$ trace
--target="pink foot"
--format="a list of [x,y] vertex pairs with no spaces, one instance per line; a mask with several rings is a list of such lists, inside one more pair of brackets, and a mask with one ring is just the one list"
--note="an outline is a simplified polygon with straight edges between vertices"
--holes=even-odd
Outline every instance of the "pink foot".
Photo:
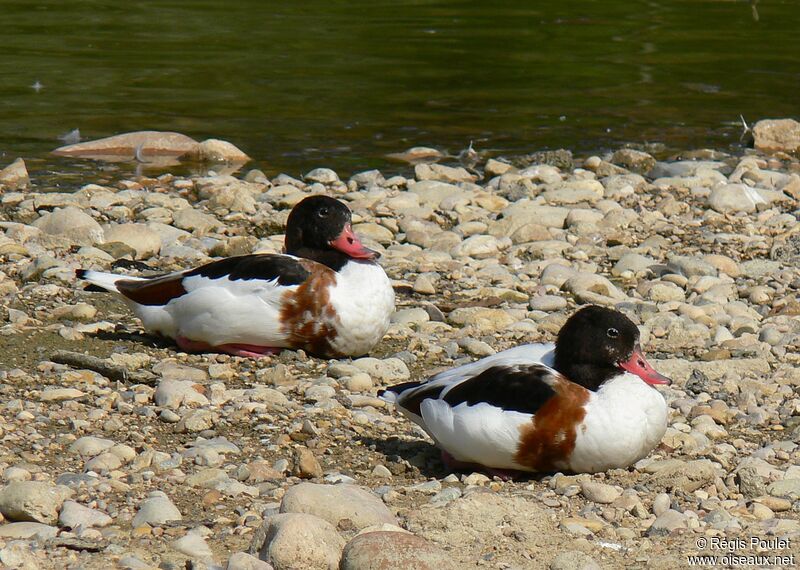
[[220,352],[242,357],[259,358],[267,355],[280,353],[281,348],[244,344],[237,344],[233,343],[213,346],[205,342],[192,340],[179,335],[176,339],[176,343],[181,350],[188,352]]
[[441,453],[442,460],[448,470],[463,471],[483,471],[491,476],[495,476],[504,481],[509,481],[519,477],[529,476],[526,472],[509,469],[501,469],[489,467],[476,463],[460,461],[456,459],[446,451],[442,450]]

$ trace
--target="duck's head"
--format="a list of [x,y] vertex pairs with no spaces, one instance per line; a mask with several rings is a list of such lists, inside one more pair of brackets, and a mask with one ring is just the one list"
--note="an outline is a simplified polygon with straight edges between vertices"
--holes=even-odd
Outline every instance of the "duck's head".
[[351,229],[351,213],[348,207],[334,198],[320,195],[304,198],[290,212],[287,222],[285,245],[285,253],[319,261],[327,265],[331,265],[328,259],[342,258],[346,259],[373,260],[379,257],[378,253],[365,247]]
[[555,368],[569,379],[591,390],[597,390],[605,381],[625,372],[636,375],[649,385],[661,385],[670,384],[671,380],[657,372],[645,359],[639,343],[640,333],[635,324],[622,313],[612,309],[592,305],[583,308],[571,316],[559,332],[556,343],[555,354]]

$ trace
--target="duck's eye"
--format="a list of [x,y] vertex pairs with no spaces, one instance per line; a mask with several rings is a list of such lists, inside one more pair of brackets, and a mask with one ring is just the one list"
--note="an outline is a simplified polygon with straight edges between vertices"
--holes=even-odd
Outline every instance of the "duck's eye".
[[607,330],[607,336],[610,338],[617,338],[619,335],[619,331],[615,328],[612,327]]
[[327,207],[323,207],[318,210],[318,216],[323,218],[328,216],[329,212],[328,208]]

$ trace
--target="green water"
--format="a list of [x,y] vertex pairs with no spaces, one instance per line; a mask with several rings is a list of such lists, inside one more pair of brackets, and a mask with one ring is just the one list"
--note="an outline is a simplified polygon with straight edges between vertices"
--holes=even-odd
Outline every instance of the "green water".
[[731,148],[739,144],[741,113],[749,122],[766,117],[800,116],[800,1],[765,0],[755,6],[745,1],[463,1],[300,1],[290,2],[194,0],[146,1],[64,0],[47,2],[1,0],[0,15],[0,166],[21,155],[35,171],[99,167],[50,158],[47,153],[60,144],[59,135],[78,127],[85,139],[144,129],[176,130],[199,139],[210,137],[227,139],[249,153],[265,171],[301,174],[316,166],[331,166],[344,175],[370,167],[398,170],[383,155],[419,144],[458,152],[470,142],[496,156],[563,147],[583,152],[602,151],[627,143],[659,143],[669,150],[699,147]]

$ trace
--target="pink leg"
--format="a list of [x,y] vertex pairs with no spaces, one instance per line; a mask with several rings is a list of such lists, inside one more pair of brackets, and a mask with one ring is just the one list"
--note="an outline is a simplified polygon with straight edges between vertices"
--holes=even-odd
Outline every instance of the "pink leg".
[[267,355],[278,354],[284,349],[276,347],[270,347],[245,344],[225,344],[214,347],[215,350],[237,356],[259,358]]
[[176,339],[176,343],[181,350],[188,352],[220,352],[238,356],[256,358],[262,357],[266,355],[279,353],[282,349],[281,348],[244,344],[225,344],[217,346],[213,346],[207,343],[200,341],[195,341],[179,335]]
[[455,459],[452,455],[443,450],[441,451],[442,461],[449,470],[464,471],[468,470],[477,471],[483,471],[491,476],[495,476],[504,481],[508,481],[512,480],[516,477],[523,477],[528,475],[526,472],[509,469],[500,469],[489,467],[476,463],[466,462]]

